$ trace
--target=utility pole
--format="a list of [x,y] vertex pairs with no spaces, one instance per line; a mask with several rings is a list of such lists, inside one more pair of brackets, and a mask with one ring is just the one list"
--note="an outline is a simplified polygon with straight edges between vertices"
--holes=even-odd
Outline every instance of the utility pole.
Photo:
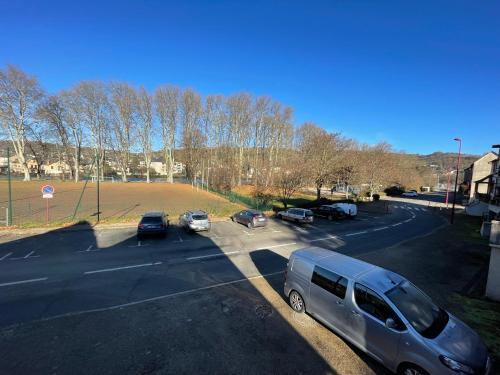
[[99,154],[100,153],[96,152],[97,172],[97,222],[101,221],[100,220],[100,176],[100,169]]
[[454,138],[455,141],[459,142],[459,147],[457,159],[456,173],[455,180],[454,194],[453,199],[451,215],[450,219],[450,223],[453,224],[454,220],[454,216],[456,199],[457,192],[458,178],[460,162],[461,152],[461,139],[459,138]]
[[12,225],[12,194],[11,189],[12,191],[11,184],[11,180],[10,159],[10,149],[8,146],[7,151],[7,167],[8,187],[8,210],[6,220],[6,225],[8,226]]

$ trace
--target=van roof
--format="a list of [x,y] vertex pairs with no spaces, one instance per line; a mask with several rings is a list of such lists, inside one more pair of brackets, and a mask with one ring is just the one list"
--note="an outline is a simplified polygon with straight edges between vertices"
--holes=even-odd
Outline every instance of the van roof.
[[390,289],[404,279],[401,276],[393,272],[363,261],[333,251],[318,247],[311,247],[294,251],[293,255],[309,260],[313,263],[353,280],[357,281],[370,288],[383,293]]

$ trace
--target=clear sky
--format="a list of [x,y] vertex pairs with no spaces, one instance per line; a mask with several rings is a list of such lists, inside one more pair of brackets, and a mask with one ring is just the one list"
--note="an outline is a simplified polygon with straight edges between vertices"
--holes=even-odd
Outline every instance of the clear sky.
[[0,0],[0,67],[10,62],[37,76],[45,88],[52,92],[68,87],[83,79],[124,80],[153,89],[157,84],[168,83],[195,88],[203,94],[247,91],[257,95],[268,95],[295,109],[295,124],[313,121],[326,128],[368,143],[386,140],[400,150],[422,153],[457,150],[453,137],[462,137],[464,152],[483,153],[494,143],[500,143],[500,2],[495,0],[475,1],[395,1],[353,0],[317,2],[313,1],[158,1],[42,1]]

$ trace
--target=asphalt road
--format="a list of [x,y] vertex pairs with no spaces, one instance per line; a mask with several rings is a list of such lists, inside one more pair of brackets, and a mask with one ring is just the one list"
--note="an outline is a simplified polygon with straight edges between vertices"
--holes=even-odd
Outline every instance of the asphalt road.
[[[326,348],[327,354],[319,355],[311,343],[329,332],[307,317],[297,322],[282,299],[282,274],[290,253],[296,249],[308,246],[320,246],[353,256],[374,252],[411,238],[429,233],[445,221],[423,205],[393,202],[388,214],[360,213],[356,219],[333,222],[319,219],[312,225],[298,225],[271,219],[268,227],[251,230],[232,222],[214,223],[210,233],[188,234],[171,225],[167,238],[137,241],[134,228],[98,230],[57,230],[35,236],[19,237],[7,234],[0,238],[0,322],[4,335],[0,337],[0,342],[12,349],[0,353],[0,373],[48,373],[87,372],[99,366],[103,373],[148,373],[237,372],[244,359],[237,357],[265,346],[269,354],[260,354],[260,362],[248,373],[289,372],[349,373],[353,361],[359,361],[362,374],[384,371],[362,356],[336,362],[336,367],[331,363],[339,352]],[[107,353],[119,352],[113,362],[85,361],[96,335],[106,334],[99,342],[107,342]],[[218,334],[226,340],[214,353],[212,346],[200,344],[200,338],[194,339],[180,327],[195,320],[194,334],[211,343]],[[156,354],[155,360],[131,357],[130,340],[136,340]],[[271,353],[280,353],[286,358],[309,358],[305,363],[283,363]],[[234,314],[247,317],[243,321],[235,319],[221,321],[221,316]],[[168,314],[159,318],[160,310],[155,303],[160,304]],[[162,342],[163,332],[176,337]],[[67,348],[65,357],[60,357],[61,344]],[[261,333],[259,337],[245,336],[245,332]],[[166,350],[182,361],[174,363]],[[39,343],[55,336],[57,342]],[[35,358],[24,357],[35,348]],[[263,328],[262,320],[268,316],[268,325]],[[296,347],[290,349],[285,342],[294,342]],[[174,299],[178,302],[173,306],[167,302]],[[337,338],[336,345],[347,345]],[[216,360],[205,355],[222,356]],[[125,339],[123,330],[131,330]],[[143,332],[149,332],[150,343]],[[314,334],[307,328],[315,326]],[[254,311],[248,315],[248,305]]]

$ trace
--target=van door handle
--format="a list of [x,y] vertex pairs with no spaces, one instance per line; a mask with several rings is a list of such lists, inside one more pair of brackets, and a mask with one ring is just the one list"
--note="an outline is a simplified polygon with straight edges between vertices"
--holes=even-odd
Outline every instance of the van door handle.
[[351,311],[354,316],[360,316],[360,314],[356,311],[353,310]]
[[341,301],[336,301],[336,304],[339,305],[343,305],[343,302]]

